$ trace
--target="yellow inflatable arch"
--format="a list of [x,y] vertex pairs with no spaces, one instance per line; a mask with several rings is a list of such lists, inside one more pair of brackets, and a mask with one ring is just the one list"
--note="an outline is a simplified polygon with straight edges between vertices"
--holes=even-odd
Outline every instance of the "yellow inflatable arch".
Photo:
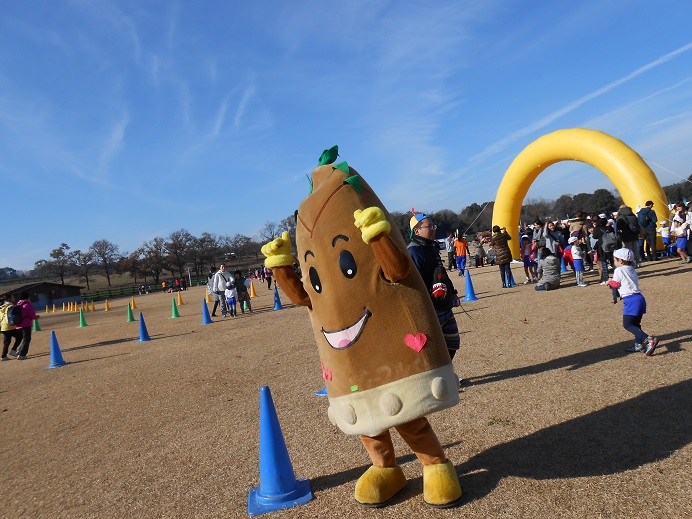
[[498,189],[491,223],[506,228],[512,239],[509,243],[513,258],[519,259],[518,227],[522,203],[531,185],[541,172],[551,165],[566,160],[574,160],[586,163],[596,168],[606,175],[616,187],[624,202],[634,210],[638,204],[643,207],[647,200],[654,200],[654,208],[667,213],[667,198],[653,172],[637,153],[621,141],[600,131],[579,128],[559,130],[541,137],[526,147],[514,160],[506,172]]

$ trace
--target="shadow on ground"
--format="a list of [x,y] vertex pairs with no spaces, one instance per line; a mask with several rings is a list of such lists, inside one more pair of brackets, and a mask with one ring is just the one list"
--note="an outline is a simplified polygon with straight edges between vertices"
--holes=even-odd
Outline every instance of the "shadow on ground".
[[651,391],[635,398],[542,430],[528,436],[490,448],[457,467],[465,493],[467,502],[482,498],[490,493],[504,477],[511,476],[543,480],[598,476],[623,472],[668,457],[692,441],[692,379]]
[[[630,354],[625,352],[625,348],[631,345],[633,341],[629,340],[615,344],[555,359],[539,364],[506,370],[475,377],[467,377],[466,384],[477,385],[515,378],[527,375],[532,375],[558,369],[574,370],[595,364],[599,362],[620,358]],[[681,351],[683,343],[692,341],[692,330],[686,330],[659,336],[661,342],[653,357]]]

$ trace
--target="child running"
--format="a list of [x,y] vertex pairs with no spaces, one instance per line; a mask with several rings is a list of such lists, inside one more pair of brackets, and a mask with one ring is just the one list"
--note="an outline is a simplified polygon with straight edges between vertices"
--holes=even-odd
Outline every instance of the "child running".
[[613,254],[615,267],[613,278],[608,282],[608,286],[613,289],[618,289],[623,302],[623,327],[635,336],[635,343],[625,350],[629,352],[645,352],[646,356],[651,356],[654,352],[659,343],[659,339],[653,336],[647,335],[641,328],[642,315],[646,312],[646,301],[638,285],[638,277],[633,264],[634,256],[631,250],[626,248],[616,249]]
[[571,254],[573,262],[573,267],[576,277],[577,287],[585,287],[589,285],[584,282],[584,254],[579,244],[579,238],[573,236],[569,238],[568,242],[571,246]]

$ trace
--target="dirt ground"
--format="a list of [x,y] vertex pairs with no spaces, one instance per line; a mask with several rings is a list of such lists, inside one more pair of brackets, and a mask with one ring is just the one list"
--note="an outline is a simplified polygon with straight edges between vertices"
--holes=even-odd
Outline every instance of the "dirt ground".
[[[273,292],[255,281],[254,314],[201,325],[205,289],[199,286],[184,293],[179,319],[171,319],[171,293],[136,296],[137,311],[144,314],[151,342],[139,342],[139,323],[126,323],[127,298],[111,301],[111,311],[86,312],[87,327],[79,328],[78,313],[41,313],[41,332],[35,332],[28,361],[0,362],[0,517],[246,517],[248,491],[259,484],[259,389],[269,385],[296,476],[309,479],[316,498],[305,506],[271,514],[275,517],[661,517],[692,517],[692,363],[689,356],[692,337],[687,299],[692,281],[692,269],[668,259],[640,268],[641,286],[650,306],[642,327],[662,340],[653,357],[623,352],[633,339],[621,326],[621,305],[613,305],[609,289],[598,285],[592,272],[585,277],[591,286],[577,289],[572,273],[563,274],[563,289],[535,293],[533,285],[501,289],[498,267],[470,269],[476,300],[456,309],[463,347],[454,360],[457,373],[466,380],[458,406],[429,417],[460,477],[465,497],[460,509],[433,511],[422,502],[422,467],[395,433],[399,462],[410,481],[407,488],[389,508],[374,510],[361,508],[353,499],[354,483],[370,463],[358,438],[344,435],[327,421],[327,399],[313,394],[324,385],[306,309],[294,307],[280,291],[284,310],[274,311]],[[67,366],[48,370],[51,330],[55,332]],[[461,294],[465,291],[465,278],[451,275]],[[517,282],[524,281],[522,267],[512,268]]]

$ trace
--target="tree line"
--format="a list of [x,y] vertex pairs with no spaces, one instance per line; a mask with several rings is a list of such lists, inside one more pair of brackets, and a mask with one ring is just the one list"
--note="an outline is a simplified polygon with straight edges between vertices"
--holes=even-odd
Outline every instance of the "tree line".
[[[233,236],[217,235],[205,232],[197,238],[184,229],[173,232],[166,238],[157,237],[145,242],[132,252],[121,253],[119,246],[105,239],[95,241],[87,250],[73,250],[66,242],[51,251],[49,258],[36,261],[31,276],[59,279],[63,285],[66,277],[76,276],[88,286],[95,275],[104,275],[111,287],[111,275],[127,273],[135,280],[151,278],[156,285],[166,270],[174,276],[185,277],[188,268],[197,276],[202,276],[208,268],[214,268],[218,261],[239,262],[250,259],[261,260],[261,245],[279,236],[285,231],[289,233],[293,250],[295,253],[295,217],[291,215],[278,222],[268,222],[260,229],[258,238],[237,234]],[[567,219],[582,211],[588,214],[608,213],[616,211],[623,201],[618,194],[605,189],[598,189],[592,193],[581,193],[574,195],[562,195],[557,200],[525,199],[520,216],[520,223],[532,224],[536,219],[547,220]],[[491,230],[494,201],[481,204],[473,203],[457,213],[448,209],[428,213],[437,225],[437,238],[443,238],[450,232],[470,235]],[[692,199],[692,174],[686,180],[662,188],[671,202]],[[396,227],[408,243],[410,234],[409,223],[411,212],[391,212]],[[0,280],[21,279],[20,274],[10,267],[0,268]]]

